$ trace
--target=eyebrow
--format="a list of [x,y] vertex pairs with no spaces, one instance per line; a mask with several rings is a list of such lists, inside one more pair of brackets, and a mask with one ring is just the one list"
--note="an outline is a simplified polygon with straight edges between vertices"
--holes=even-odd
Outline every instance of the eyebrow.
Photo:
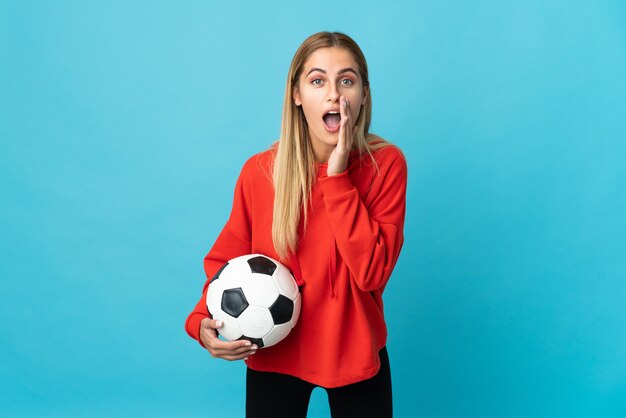
[[[354,73],[355,76],[358,76],[357,72],[352,68],[350,67],[346,67],[348,68],[344,68],[338,71],[338,74],[342,74],[347,72],[351,72]],[[324,69],[318,68],[312,68],[307,74],[307,78],[308,76],[308,75],[315,71],[319,71],[325,74],[326,74],[326,71]]]

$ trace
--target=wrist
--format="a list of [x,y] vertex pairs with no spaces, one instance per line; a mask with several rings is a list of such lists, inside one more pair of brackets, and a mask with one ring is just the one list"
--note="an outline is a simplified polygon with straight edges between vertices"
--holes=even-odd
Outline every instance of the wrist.
[[347,165],[345,164],[341,167],[328,167],[327,172],[328,173],[326,173],[328,177],[338,175],[346,171]]

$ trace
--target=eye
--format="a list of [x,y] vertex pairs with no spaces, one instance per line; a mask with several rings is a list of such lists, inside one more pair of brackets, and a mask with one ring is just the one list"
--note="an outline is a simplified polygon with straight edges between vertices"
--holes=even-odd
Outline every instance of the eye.
[[315,85],[319,85],[320,84],[315,82],[317,81],[321,81],[321,79],[315,79],[311,81],[311,84]]
[[349,83],[343,83],[346,85],[351,85],[355,83],[350,79],[343,79],[342,82],[345,81]]

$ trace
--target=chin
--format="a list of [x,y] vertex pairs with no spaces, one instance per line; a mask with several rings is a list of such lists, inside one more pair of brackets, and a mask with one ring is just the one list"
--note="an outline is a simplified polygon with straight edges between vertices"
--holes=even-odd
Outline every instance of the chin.
[[318,136],[323,143],[327,145],[333,145],[333,146],[337,145],[339,136],[338,132],[334,133],[330,133],[324,130]]
[[338,143],[338,138],[336,135],[335,137],[331,137],[326,141],[324,141],[324,143],[330,146],[336,146]]
[[338,143],[338,139],[339,135],[337,131],[336,133],[331,133],[327,132],[323,127],[321,131],[317,131],[315,137],[319,138],[317,139],[319,140],[317,141],[325,146],[331,147],[335,147]]

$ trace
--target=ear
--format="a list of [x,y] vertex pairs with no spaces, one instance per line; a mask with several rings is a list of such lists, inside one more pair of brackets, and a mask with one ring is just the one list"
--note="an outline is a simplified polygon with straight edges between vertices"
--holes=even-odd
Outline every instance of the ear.
[[299,92],[297,88],[294,88],[293,93],[293,98],[296,105],[296,106],[300,106],[302,103]]
[[362,105],[364,105],[365,104],[369,97],[369,86],[365,86],[364,88],[363,86],[363,90]]

